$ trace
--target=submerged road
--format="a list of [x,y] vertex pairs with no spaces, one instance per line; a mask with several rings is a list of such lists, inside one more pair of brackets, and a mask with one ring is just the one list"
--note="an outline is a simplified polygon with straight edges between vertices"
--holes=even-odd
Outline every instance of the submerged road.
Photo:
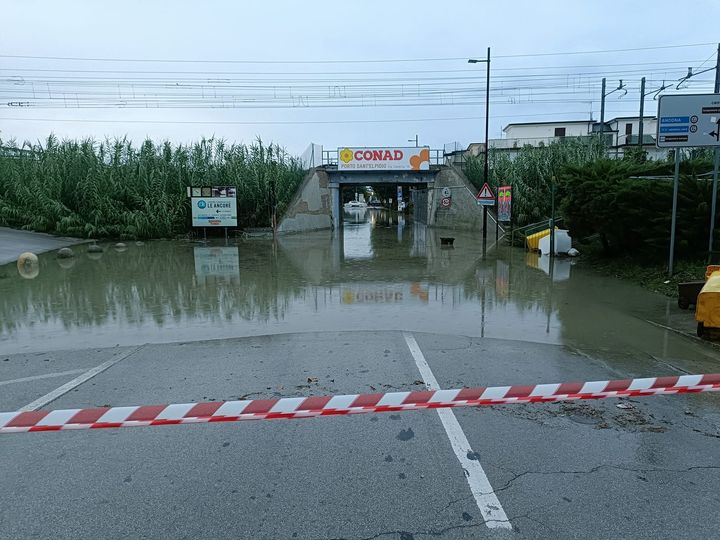
[[[716,395],[696,395],[631,399],[591,402],[522,405],[295,420],[7,435],[0,439],[3,487],[0,497],[1,538],[280,538],[345,539],[504,538],[711,537],[720,525],[719,463],[720,411]],[[441,388],[590,380],[681,373],[653,359],[629,362],[620,370],[601,354],[561,346],[496,339],[390,331],[317,333],[8,356],[0,359],[0,409],[13,411],[32,403],[51,409],[413,390],[437,383]]]
[[15,262],[22,252],[30,252],[38,254],[85,242],[86,240],[72,238],[60,237],[47,234],[0,227],[0,265]]
[[[268,241],[154,242],[78,255],[66,266],[49,253],[40,256],[39,273],[33,280],[20,277],[14,265],[0,266],[0,412],[140,405],[567,382],[719,372],[718,348],[669,328],[692,322],[692,313],[678,309],[671,300],[618,280],[601,277],[564,259],[555,262],[515,249],[482,244],[474,235],[453,231],[455,249],[440,249],[439,232],[385,213],[369,211],[344,227],[343,235],[313,234]],[[514,405],[285,420],[0,435],[0,538],[56,539],[139,538],[415,540],[483,538],[710,538],[720,527],[720,394],[697,394],[551,404]]]

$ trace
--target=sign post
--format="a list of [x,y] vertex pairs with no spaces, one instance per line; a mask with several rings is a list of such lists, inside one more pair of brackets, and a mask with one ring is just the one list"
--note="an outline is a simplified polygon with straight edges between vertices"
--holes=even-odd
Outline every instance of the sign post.
[[713,179],[712,190],[711,213],[709,228],[708,257],[708,264],[712,263],[711,259],[712,255],[716,210],[716,203],[718,187],[718,172],[720,157],[720,153],[716,147],[714,153]]
[[476,196],[476,200],[477,204],[483,206],[483,240],[487,239],[487,210],[488,206],[495,206],[495,196],[492,191],[488,184],[489,183],[484,183],[481,189]]
[[[670,246],[668,269],[669,276],[673,275],[677,202],[679,183],[680,152],[683,147],[720,147],[720,93],[710,94],[667,95],[659,97],[656,145],[660,148],[675,148],[675,161]],[[718,158],[714,162],[713,185],[713,199],[711,205],[709,251],[712,249],[716,205]]]
[[681,148],[675,148],[675,161],[673,187],[672,213],[671,222],[671,228],[669,260],[668,267],[668,277],[672,277],[673,273],[674,259],[674,253],[676,230],[677,203],[679,184],[679,176],[680,156]]

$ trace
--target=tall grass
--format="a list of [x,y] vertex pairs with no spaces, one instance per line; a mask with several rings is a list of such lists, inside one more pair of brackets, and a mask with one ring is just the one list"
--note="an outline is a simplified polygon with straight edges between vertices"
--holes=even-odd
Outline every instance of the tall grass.
[[[137,148],[127,139],[99,142],[89,139],[81,141],[59,141],[51,135],[44,145],[26,143],[19,147],[14,141],[0,142],[6,151],[0,153],[0,225],[81,237],[146,238],[170,237],[189,229],[189,203],[186,196],[186,186],[219,185],[237,185],[239,227],[270,226],[274,189],[278,215],[282,213],[303,177],[301,164],[276,145],[266,145],[259,139],[250,145],[236,144],[228,145],[220,139],[204,139],[194,144],[173,146],[168,142],[157,144],[147,139]],[[24,152],[14,152],[18,147]]]
[[[547,218],[550,214],[551,178],[560,174],[565,165],[583,165],[605,157],[606,148],[597,137],[578,138],[570,138],[539,147],[526,146],[517,150],[517,155],[511,158],[508,151],[491,148],[489,156],[489,179],[492,187],[513,184],[513,221],[520,226]],[[483,165],[481,157],[470,158],[465,165],[465,172],[469,179],[479,188],[482,184]]]

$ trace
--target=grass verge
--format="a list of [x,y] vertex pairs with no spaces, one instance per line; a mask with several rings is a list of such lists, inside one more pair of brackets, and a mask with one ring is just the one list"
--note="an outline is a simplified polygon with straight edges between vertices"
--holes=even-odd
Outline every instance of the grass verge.
[[578,266],[595,271],[602,275],[615,277],[635,283],[649,290],[671,297],[677,297],[678,283],[704,279],[706,264],[705,260],[681,260],[675,262],[675,274],[669,279],[667,275],[667,263],[660,263],[656,261],[641,262],[630,257],[610,257],[602,255],[599,249],[589,246],[583,246],[582,256],[578,259]]

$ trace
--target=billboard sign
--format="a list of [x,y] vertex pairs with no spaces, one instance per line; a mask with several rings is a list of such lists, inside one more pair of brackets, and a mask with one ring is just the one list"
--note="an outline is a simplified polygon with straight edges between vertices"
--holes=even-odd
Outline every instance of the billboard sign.
[[191,202],[192,227],[237,227],[237,203],[235,186],[208,186],[206,187],[187,187]]
[[498,204],[497,208],[498,220],[501,221],[507,222],[511,221],[512,203],[512,186],[500,186],[498,189]]
[[345,171],[392,170],[415,171],[425,171],[430,169],[430,147],[340,147],[338,151],[338,170]]
[[659,148],[720,146],[720,94],[704,94],[680,95],[664,95],[659,98],[656,143]]

